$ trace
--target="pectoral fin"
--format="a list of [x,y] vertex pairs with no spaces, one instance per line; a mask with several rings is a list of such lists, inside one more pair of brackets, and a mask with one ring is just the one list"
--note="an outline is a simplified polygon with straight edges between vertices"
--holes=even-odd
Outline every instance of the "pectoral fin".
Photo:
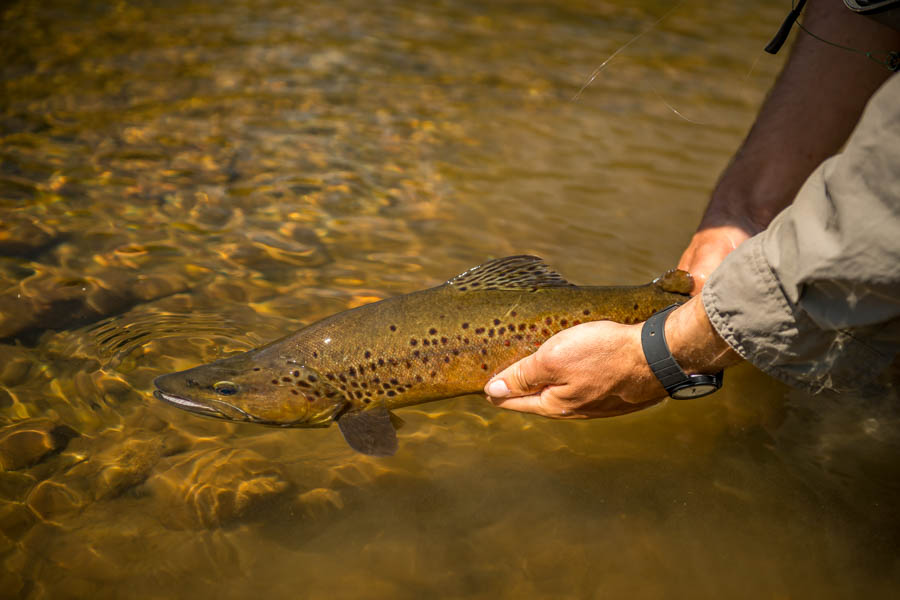
[[349,446],[358,452],[368,455],[381,457],[395,455],[398,445],[396,430],[392,421],[392,415],[383,407],[370,410],[344,414],[337,421],[340,430]]

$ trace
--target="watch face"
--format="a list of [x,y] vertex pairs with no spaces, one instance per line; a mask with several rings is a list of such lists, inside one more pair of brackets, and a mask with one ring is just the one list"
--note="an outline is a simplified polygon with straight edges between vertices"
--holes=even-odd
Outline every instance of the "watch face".
[[689,384],[682,388],[672,391],[670,395],[673,399],[690,399],[702,397],[713,393],[719,389],[717,385],[704,383],[696,383],[692,384]]

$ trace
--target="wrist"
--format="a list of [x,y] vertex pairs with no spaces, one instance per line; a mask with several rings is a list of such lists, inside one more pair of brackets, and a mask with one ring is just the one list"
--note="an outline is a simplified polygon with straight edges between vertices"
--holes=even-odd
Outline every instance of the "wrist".
[[709,374],[718,372],[743,360],[715,330],[708,318],[700,296],[696,296],[670,314],[665,324],[665,335],[672,355],[686,374]]

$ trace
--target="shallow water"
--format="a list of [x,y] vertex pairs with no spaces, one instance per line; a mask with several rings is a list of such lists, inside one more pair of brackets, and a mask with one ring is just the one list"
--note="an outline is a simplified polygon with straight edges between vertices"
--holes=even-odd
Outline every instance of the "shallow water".
[[[571,424],[499,411],[474,396],[404,409],[398,456],[377,460],[352,453],[335,429],[283,431],[205,420],[160,404],[149,395],[152,377],[253,347],[337,311],[436,284],[488,258],[517,253],[539,254],[575,283],[642,283],[674,264],[698,219],[716,177],[741,139],[781,62],[760,52],[788,9],[786,3],[613,2],[336,2],[308,5],[279,1],[199,2],[15,2],[3,10],[0,227],[0,596],[16,597],[420,598],[426,596],[481,598],[847,597],[852,594],[893,595],[898,575],[898,412],[891,392],[855,397],[806,396],[744,366],[728,373],[726,389],[709,399],[668,404],[622,418]],[[599,64],[642,31],[648,31],[618,54],[576,100],[572,100]]]

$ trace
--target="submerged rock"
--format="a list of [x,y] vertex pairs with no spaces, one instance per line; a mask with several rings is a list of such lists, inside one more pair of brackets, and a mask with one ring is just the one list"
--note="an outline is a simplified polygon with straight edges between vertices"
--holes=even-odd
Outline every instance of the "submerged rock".
[[122,312],[135,305],[187,290],[189,286],[188,278],[177,273],[143,275],[125,269],[109,268],[87,276],[61,271],[47,272],[25,279],[17,285],[0,294],[0,338],[13,338],[50,329],[63,329],[86,324]]
[[50,227],[33,220],[13,217],[7,214],[0,223],[0,256],[27,257],[33,256],[60,240],[60,234]]
[[156,504],[165,511],[161,518],[170,526],[180,528],[217,527],[249,514],[255,508],[286,491],[289,486],[281,467],[253,451],[244,449],[206,448],[171,458],[167,470],[162,462],[159,471],[147,480],[144,488],[158,499]]
[[80,435],[68,426],[56,424],[49,420],[35,419],[13,425],[0,431],[0,468],[7,471],[21,469],[32,465],[40,461],[49,454],[60,451],[66,447],[70,440]]

